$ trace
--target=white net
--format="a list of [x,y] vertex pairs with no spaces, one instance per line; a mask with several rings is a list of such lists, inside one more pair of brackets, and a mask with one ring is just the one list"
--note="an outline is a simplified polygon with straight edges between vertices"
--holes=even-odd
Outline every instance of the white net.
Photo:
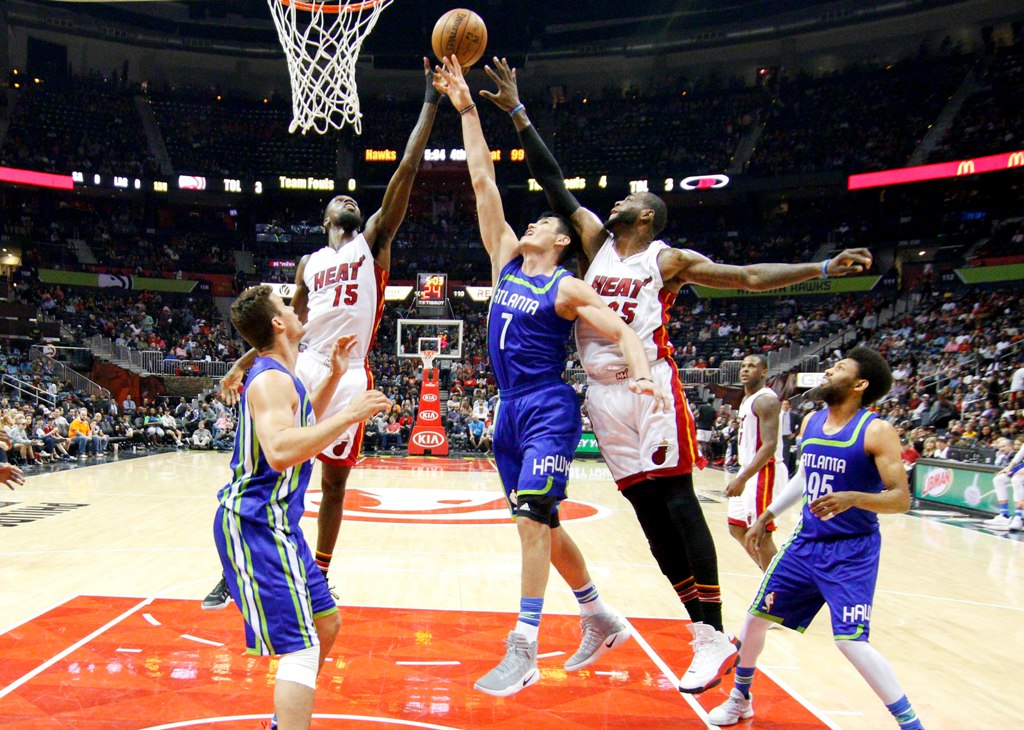
[[357,134],[361,134],[361,114],[354,71],[362,43],[375,26],[381,12],[393,0],[369,0],[354,3],[304,2],[297,0],[268,0],[281,44],[286,54],[292,91],[293,118],[288,131],[325,133],[331,128],[340,129],[346,124],[352,125]]

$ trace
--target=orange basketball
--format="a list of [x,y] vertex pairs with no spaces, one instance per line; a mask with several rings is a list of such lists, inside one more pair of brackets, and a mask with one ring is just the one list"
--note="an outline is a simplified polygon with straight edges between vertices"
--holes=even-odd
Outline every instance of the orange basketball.
[[473,11],[461,7],[447,12],[438,19],[432,33],[432,45],[435,56],[440,60],[445,56],[456,56],[463,68],[467,68],[479,60],[485,51],[488,36],[486,27],[481,17]]

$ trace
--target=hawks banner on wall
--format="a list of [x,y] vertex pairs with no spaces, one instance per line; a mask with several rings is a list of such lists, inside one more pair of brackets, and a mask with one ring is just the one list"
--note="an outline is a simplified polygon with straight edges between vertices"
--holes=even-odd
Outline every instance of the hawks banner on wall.
[[725,298],[817,295],[871,291],[882,277],[878,276],[860,276],[829,279],[815,279],[772,290],[755,292],[736,289],[716,289],[700,285],[691,285],[696,294],[702,298]]

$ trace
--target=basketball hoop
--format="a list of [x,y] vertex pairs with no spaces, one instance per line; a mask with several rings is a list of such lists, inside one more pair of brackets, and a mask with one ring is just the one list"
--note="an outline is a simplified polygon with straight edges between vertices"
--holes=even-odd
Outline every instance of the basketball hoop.
[[424,350],[420,352],[420,356],[423,362],[424,370],[429,370],[433,368],[433,361],[438,353],[434,350]]
[[293,119],[289,127],[291,134],[300,129],[304,135],[309,130],[323,135],[331,128],[340,130],[346,124],[352,125],[357,134],[361,134],[361,115],[355,77],[355,68],[362,43],[375,26],[381,12],[393,0],[365,0],[361,2],[305,2],[298,0],[268,0],[281,44],[287,58],[292,93]]

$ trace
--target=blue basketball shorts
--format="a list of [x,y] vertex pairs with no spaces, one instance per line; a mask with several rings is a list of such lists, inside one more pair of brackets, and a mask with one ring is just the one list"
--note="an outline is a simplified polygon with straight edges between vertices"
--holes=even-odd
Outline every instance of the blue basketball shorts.
[[879,531],[868,534],[827,541],[801,539],[798,533],[782,547],[767,570],[757,595],[749,610],[752,614],[801,632],[805,631],[824,603],[829,606],[834,637],[838,640],[865,640],[869,639],[871,610],[877,579],[881,539]]
[[525,516],[553,527],[558,527],[557,506],[566,496],[570,466],[582,433],[582,425],[579,400],[574,390],[565,383],[546,383],[526,393],[517,393],[512,397],[502,394],[497,410],[493,445],[494,457],[513,517]]
[[214,535],[228,589],[244,618],[247,650],[250,654],[273,655],[286,654],[320,644],[314,621],[338,610],[322,572],[317,568],[312,554],[300,530],[285,534],[266,525],[246,520],[220,506],[217,511],[214,522]]

